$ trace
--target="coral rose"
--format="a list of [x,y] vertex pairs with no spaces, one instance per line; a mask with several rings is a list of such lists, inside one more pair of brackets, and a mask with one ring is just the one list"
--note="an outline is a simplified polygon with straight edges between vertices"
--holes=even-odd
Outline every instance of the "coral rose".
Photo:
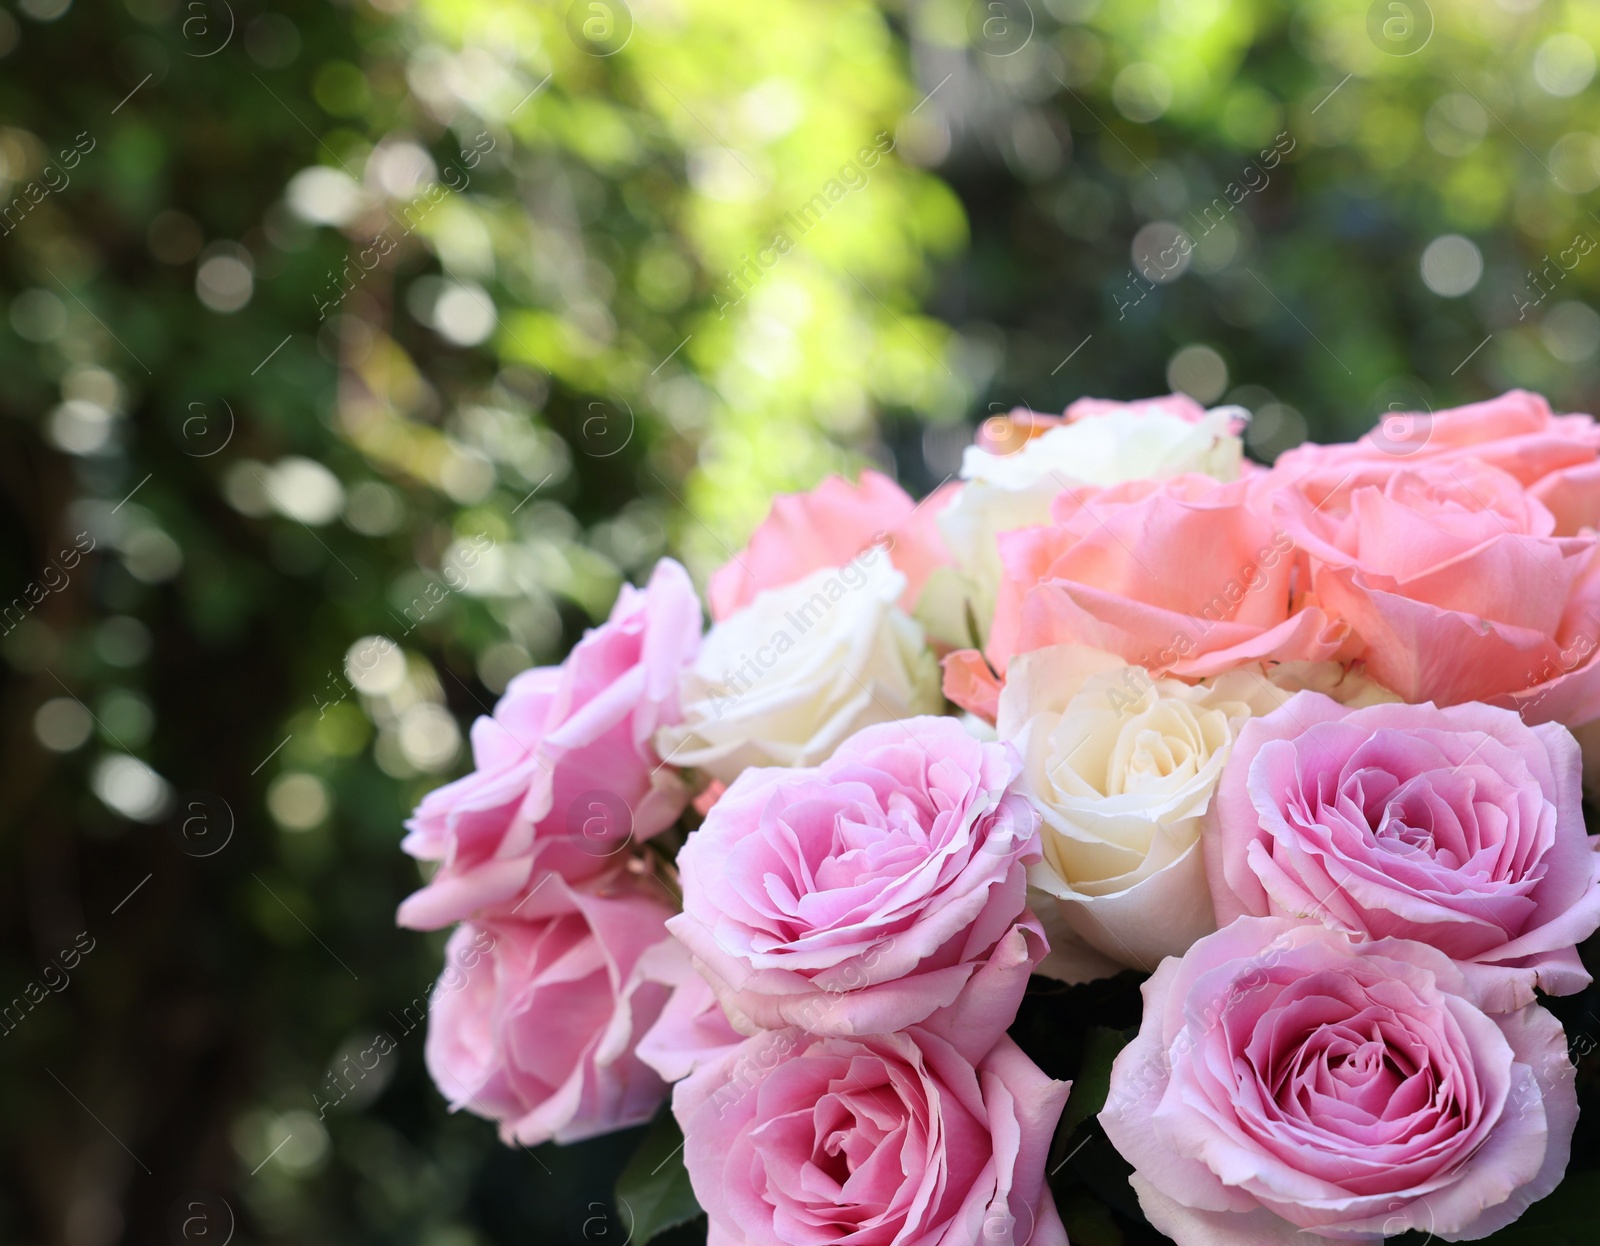
[[[1198,472],[1226,481],[1239,476],[1242,454],[1236,408],[1208,412],[1184,395],[1173,395],[1130,403],[1085,398],[1071,405],[1060,422],[1022,410],[984,423],[978,445],[966,449],[960,474],[966,485],[937,521],[956,568],[934,574],[924,612],[935,634],[952,644],[981,644],[985,639],[1003,576],[996,540],[1000,533],[1048,522],[1052,500],[1065,489],[1083,486],[1109,486],[1139,479],[1159,479]],[[969,609],[983,635],[972,637],[967,624]]]
[[1553,415],[1543,396],[1515,389],[1494,399],[1438,412],[1389,413],[1374,429],[1353,443],[1333,445],[1306,444],[1285,452],[1275,463],[1273,474],[1281,479],[1308,478],[1327,491],[1344,477],[1380,486],[1389,474],[1430,461],[1451,463],[1474,460],[1513,475],[1556,515],[1558,535],[1571,535],[1600,521],[1600,425],[1587,414]]
[[999,542],[1006,575],[986,653],[995,670],[1003,674],[1012,655],[1053,644],[1077,643],[1117,654],[1150,670],[1196,679],[1264,659],[1317,661],[1334,655],[1341,637],[1318,608],[1292,611],[1293,543],[1251,503],[1249,481],[1221,484],[1205,476],[1187,475],[1163,482],[1143,480],[1102,490],[1078,489],[1060,495],[1052,505],[1053,524],[1004,534]]
[[1321,490],[1302,481],[1274,492],[1274,507],[1284,527],[1310,558],[1313,595],[1328,612],[1348,622],[1358,641],[1346,656],[1362,657],[1371,676],[1409,701],[1490,701],[1520,707],[1532,721],[1555,719],[1573,727],[1600,715],[1600,653],[1594,640],[1600,615],[1600,564],[1595,533],[1558,537],[1554,515],[1507,472],[1467,459],[1424,462],[1368,484],[1357,475]]

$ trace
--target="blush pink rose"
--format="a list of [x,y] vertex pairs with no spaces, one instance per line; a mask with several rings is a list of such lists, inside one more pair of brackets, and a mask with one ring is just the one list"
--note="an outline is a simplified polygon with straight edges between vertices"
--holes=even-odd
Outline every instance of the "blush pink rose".
[[899,1033],[852,1040],[787,1030],[762,1034],[677,1085],[672,1108],[685,1136],[684,1159],[696,1197],[709,1216],[708,1246],[1067,1246],[1067,1239],[1045,1180],[1045,1161],[1070,1085],[1044,1075],[1009,1038],[1002,1037],[976,1064],[937,1035],[915,1028]]
[[1283,478],[1318,477],[1326,490],[1345,477],[1380,486],[1389,474],[1426,462],[1457,463],[1471,459],[1511,474],[1556,515],[1558,535],[1571,535],[1600,521],[1600,427],[1589,414],[1554,415],[1543,396],[1516,389],[1491,400],[1436,412],[1391,413],[1355,443],[1324,446],[1308,443],[1285,452],[1275,463],[1274,474]]
[[687,949],[675,938],[669,938],[649,948],[639,962],[641,975],[670,987],[671,993],[658,1018],[637,1045],[637,1055],[667,1082],[677,1082],[701,1064],[718,1057],[742,1042],[745,1037],[733,1029],[708,982],[696,971]]
[[658,727],[679,722],[679,676],[699,650],[701,609],[686,571],[673,560],[661,560],[644,591],[625,585],[608,621],[587,633],[561,666],[533,669],[514,678],[492,716],[478,719],[472,730],[474,771],[426,796],[411,819],[402,848],[419,859],[442,862],[430,882],[400,905],[399,924],[418,929],[438,928],[470,915],[504,911],[547,869],[576,881],[599,874],[630,841],[646,839],[673,823],[687,802],[688,792],[673,770],[665,767],[652,742]]
[[1447,957],[1426,945],[1396,938],[1362,943],[1313,922],[1244,918],[1194,944],[1182,959],[1167,958],[1145,984],[1141,1031],[1114,1062],[1107,1104],[1099,1117],[1109,1139],[1137,1171],[1130,1179],[1149,1222],[1180,1246],[1285,1246],[1324,1242],[1367,1243],[1414,1230],[1450,1241],[1481,1238],[1510,1223],[1556,1187],[1565,1171],[1578,1110],[1572,1069],[1561,1024],[1536,1004],[1499,1016],[1481,1011],[1466,980]]
[[1053,524],[1003,533],[998,540],[1005,573],[986,654],[1001,675],[1012,655],[1060,643],[1076,643],[1118,654],[1153,671],[1198,679],[1258,660],[1323,660],[1337,652],[1342,635],[1317,608],[1293,610],[1293,543],[1253,503],[1251,481],[1222,482],[1191,473],[1164,481],[1140,480],[1104,489],[1082,488],[1065,491],[1052,502]]
[[1530,719],[1579,724],[1600,715],[1600,656],[1594,639],[1600,615],[1600,564],[1595,533],[1557,537],[1554,516],[1510,474],[1468,459],[1428,462],[1386,475],[1380,483],[1299,480],[1273,492],[1274,507],[1284,527],[1310,558],[1313,595],[1329,613],[1347,622],[1357,641],[1345,655],[1363,658],[1369,675],[1408,701],[1491,701],[1520,707]]
[[814,1032],[849,1036],[891,1032],[919,1023],[938,1031],[976,1059],[1013,1020],[1030,971],[1047,949],[1041,928],[1025,907],[1026,865],[1040,858],[1036,814],[1023,798],[1006,792],[1020,766],[1013,749],[978,742],[950,717],[920,717],[864,729],[842,743],[830,759],[814,769],[751,768],[734,781],[678,855],[684,912],[668,923],[709,979],[734,1025],[744,1032],[798,1026]]
[[1533,987],[1556,995],[1576,993],[1591,982],[1574,947],[1600,927],[1600,838],[1587,836],[1582,808],[1580,752],[1570,732],[1555,723],[1530,728],[1514,712],[1472,702],[1441,710],[1430,704],[1386,704],[1351,710],[1316,692],[1301,692],[1271,714],[1245,722],[1218,785],[1218,825],[1202,842],[1219,926],[1243,914],[1312,917],[1358,936],[1411,938],[1428,943],[1460,963],[1493,1006],[1508,1009],[1533,1001]]
[[648,1121],[666,1096],[665,1082],[636,1055],[636,1043],[658,1018],[669,989],[637,972],[645,950],[667,938],[665,893],[649,881],[621,873],[602,893],[574,888],[558,877],[548,876],[536,894],[535,917],[462,924],[447,945],[445,972],[432,997],[425,1057],[432,1079],[452,1106],[499,1122],[502,1140],[532,1145],[549,1140],[568,1142]]
[[790,584],[819,569],[844,566],[877,543],[887,547],[894,566],[907,577],[902,606],[912,609],[930,573],[949,559],[935,521],[959,486],[946,486],[917,505],[897,483],[877,471],[865,470],[855,485],[833,475],[810,491],[777,497],[746,548],[712,576],[708,593],[713,619],[719,622],[753,601],[761,591]]

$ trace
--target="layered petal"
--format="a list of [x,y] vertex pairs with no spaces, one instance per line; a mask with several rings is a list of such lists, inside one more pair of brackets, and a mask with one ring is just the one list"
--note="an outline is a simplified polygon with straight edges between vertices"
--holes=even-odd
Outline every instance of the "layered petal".
[[657,730],[679,719],[679,680],[700,646],[701,608],[682,566],[663,559],[643,591],[625,585],[608,621],[587,633],[560,667],[529,670],[513,679],[491,717],[480,718],[472,728],[474,771],[426,796],[410,820],[403,849],[421,859],[441,862],[428,885],[401,903],[399,924],[422,929],[439,928],[463,917],[508,912],[550,870],[577,881],[604,873],[628,844],[654,836],[675,820],[688,800],[688,789],[654,749]]
[[1029,972],[1047,949],[1041,929],[1025,908],[1026,867],[1039,856],[1037,817],[1025,801],[1006,792],[1018,770],[1014,753],[1003,745],[980,743],[949,718],[917,718],[866,729],[843,743],[827,762],[811,770],[751,769],[734,781],[678,855],[685,909],[670,925],[710,981],[735,1027],[747,1032],[796,1026],[814,1032],[850,1036],[890,1032],[920,1023],[979,1056],[1014,1017]]
[[764,1032],[678,1084],[672,1107],[685,1136],[684,1157],[697,1198],[710,1219],[709,1241],[764,1246],[815,1246],[832,1242],[878,1246],[912,1242],[934,1246],[964,1246],[981,1241],[1010,1246],[1067,1246],[1045,1179],[1045,1159],[1069,1086],[1046,1077],[1009,1039],[1003,1037],[975,1063],[935,1034],[916,1027],[901,1033],[857,1039],[821,1037],[794,1030]]
[[1145,1015],[1138,1037],[1117,1056],[1101,1124],[1120,1152],[1135,1165],[1134,1187],[1150,1222],[1182,1246],[1246,1242],[1269,1246],[1305,1239],[1375,1243],[1414,1228],[1450,1240],[1482,1236],[1510,1221],[1553,1188],[1565,1166],[1577,1107],[1572,1074],[1559,1022],[1534,1004],[1504,1015],[1484,1012],[1469,980],[1440,952],[1409,940],[1362,941],[1315,923],[1248,916],[1197,942],[1181,960],[1166,960],[1145,986]]
[[1494,1007],[1510,1009],[1532,1000],[1535,987],[1549,993],[1573,993],[1589,983],[1574,948],[1600,926],[1600,838],[1587,835],[1581,805],[1581,758],[1571,733],[1554,723],[1531,727],[1512,711],[1474,703],[1450,706],[1386,704],[1350,710],[1315,692],[1301,692],[1267,716],[1246,723],[1220,782],[1218,827],[1204,844],[1217,920],[1280,914],[1319,920],[1362,937],[1403,937],[1427,942],[1468,967]]

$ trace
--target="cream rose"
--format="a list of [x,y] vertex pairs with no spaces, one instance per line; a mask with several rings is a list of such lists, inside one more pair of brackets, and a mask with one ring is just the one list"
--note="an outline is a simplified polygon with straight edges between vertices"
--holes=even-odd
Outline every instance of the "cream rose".
[[1179,955],[1215,925],[1200,839],[1211,819],[1213,791],[1244,721],[1275,712],[1299,690],[1314,689],[1351,708],[1394,702],[1399,698],[1358,671],[1330,662],[1300,662],[1241,668],[1198,686],[1170,678],[1155,679],[1142,667],[1126,665],[1120,657],[1073,644],[1038,649],[1014,660],[998,705],[997,735],[1017,747],[1025,765],[1019,788],[1041,814],[1044,860],[1029,871],[1035,907],[1053,948],[1036,972],[1075,982],[1106,976],[1126,967],[1153,969],[1165,955]]
[[656,747],[673,766],[699,769],[727,783],[751,765],[807,766],[826,760],[840,740],[875,723],[942,711],[939,670],[921,627],[896,606],[906,582],[880,547],[874,547],[840,568],[822,568],[791,584],[764,592],[709,631],[693,666],[685,671],[680,692],[684,721],[659,733]]
[[[996,540],[999,533],[1050,522],[1050,501],[1065,488],[1083,485],[1108,486],[1138,479],[1200,473],[1228,482],[1239,476],[1243,445],[1234,430],[1242,414],[1237,407],[1206,411],[1182,395],[1137,404],[1114,404],[1084,399],[1067,410],[1067,420],[1006,454],[992,454],[974,445],[965,450],[960,474],[966,484],[937,520],[956,567],[937,570],[931,578],[918,614],[936,636],[953,644],[982,647],[993,612],[1002,572]],[[985,635],[972,637],[966,615],[969,602],[973,619]]]
[[1028,871],[1038,912],[1049,933],[1053,952],[1037,971],[1074,982],[1106,976],[1128,966],[1152,970],[1164,956],[1180,954],[1215,927],[1199,840],[1211,812],[1214,789],[1241,725],[1256,711],[1276,707],[1286,695],[1256,672],[1236,670],[1203,687],[1151,675],[1115,656],[1071,644],[1035,650],[1014,660],[998,706],[997,735],[1017,747],[1025,765],[1018,788],[1041,814],[1044,859]]

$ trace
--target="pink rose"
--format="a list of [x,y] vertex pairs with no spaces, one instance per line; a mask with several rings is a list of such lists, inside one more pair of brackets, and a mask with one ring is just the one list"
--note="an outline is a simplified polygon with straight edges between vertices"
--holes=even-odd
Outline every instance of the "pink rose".
[[1192,473],[1165,481],[1139,480],[1105,489],[1079,488],[1061,493],[1052,504],[1053,524],[1000,534],[999,545],[1005,572],[986,655],[1002,675],[1011,655],[1061,643],[1076,643],[1118,654],[1152,671],[1199,678],[1262,659],[1321,660],[1336,652],[1341,637],[1318,609],[1291,612],[1294,553],[1289,538],[1250,503],[1251,482],[1224,483]]
[[1488,1236],[1556,1188],[1566,1167],[1577,1110],[1573,1071],[1560,1022],[1535,1004],[1510,1014],[1485,1014],[1451,960],[1433,948],[1403,939],[1358,942],[1316,923],[1245,918],[1195,943],[1181,960],[1168,958],[1144,985],[1144,1017],[1139,1034],[1114,1062],[1108,1101],[1099,1118],[1113,1144],[1137,1169],[1131,1179],[1147,1219],[1180,1246],[1277,1246],[1336,1241],[1374,1244],[1412,1229],[1451,1241]]
[[500,1122],[501,1139],[531,1145],[552,1139],[564,1143],[648,1121],[666,1095],[665,1083],[636,1055],[635,1045],[661,1012],[669,988],[636,972],[641,954],[667,937],[664,922],[671,912],[656,884],[623,873],[603,895],[573,888],[557,876],[548,875],[538,890],[535,917],[462,924],[447,944],[446,968],[432,998],[425,1056],[432,1079],[451,1105]]
[[1363,483],[1381,485],[1388,474],[1429,461],[1452,463],[1474,460],[1507,472],[1547,505],[1558,519],[1557,534],[1571,535],[1600,521],[1600,426],[1586,414],[1554,416],[1543,396],[1515,389],[1494,399],[1434,413],[1391,413],[1355,443],[1325,446],[1308,443],[1285,452],[1276,462],[1273,474],[1287,478],[1314,475],[1328,488],[1351,474]]
[[1468,460],[1424,462],[1366,484],[1358,471],[1346,481],[1300,480],[1274,492],[1274,505],[1284,527],[1311,559],[1313,595],[1329,613],[1346,621],[1358,638],[1347,656],[1363,657],[1369,674],[1408,701],[1492,701],[1520,706],[1535,720],[1555,719],[1573,726],[1600,715],[1600,656],[1593,637],[1600,614],[1600,570],[1595,533],[1557,537],[1553,515],[1508,473]]
[[809,769],[751,768],[734,781],[678,855],[685,911],[668,923],[707,975],[735,1026],[746,1033],[795,1025],[814,1032],[849,1036],[891,1032],[922,1022],[977,1058],[1013,1020],[1031,968],[1047,951],[1042,931],[1025,906],[1026,864],[1039,859],[1037,816],[1023,798],[1006,793],[1020,766],[1013,749],[972,739],[953,718],[921,717],[867,728],[844,741],[826,763]]
[[1471,702],[1442,710],[1431,705],[1387,704],[1351,710],[1316,692],[1301,692],[1276,711],[1245,723],[1218,786],[1218,827],[1202,840],[1219,925],[1243,914],[1312,917],[1361,937],[1406,937],[1430,944],[1460,963],[1492,1006],[1509,1009],[1532,1001],[1534,986],[1549,994],[1574,994],[1590,982],[1574,947],[1600,927],[1600,860],[1583,822],[1580,751],[1570,732],[1554,723],[1530,728],[1511,711]]
[[1047,1078],[1009,1038],[1002,1037],[974,1068],[972,1061],[933,1033],[916,1029],[855,1040],[813,1036],[794,1029],[762,1034],[677,1085],[672,1107],[685,1135],[684,1159],[696,1197],[709,1214],[708,1246],[889,1246],[892,1242],[927,1246],[1068,1246],[1045,1179],[1045,1160],[1070,1084]]
[[685,805],[688,793],[674,772],[664,767],[652,741],[659,726],[679,722],[679,678],[699,648],[701,609],[685,570],[673,560],[661,560],[644,591],[625,585],[607,623],[588,632],[560,667],[532,669],[514,678],[492,716],[478,719],[472,730],[475,770],[426,796],[411,819],[402,848],[419,859],[443,862],[430,882],[400,905],[399,924],[420,929],[439,928],[465,916],[499,911],[522,894],[538,873],[550,869],[576,881],[597,875],[631,839],[646,839],[673,823]]
[[694,968],[692,958],[679,940],[670,937],[648,949],[639,962],[639,971],[645,978],[666,984],[672,991],[659,1017],[637,1044],[637,1056],[668,1082],[677,1082],[701,1064],[718,1057],[742,1042],[745,1037],[733,1029],[709,984]]
[[767,518],[754,533],[747,547],[712,576],[708,591],[713,619],[719,622],[753,601],[759,592],[794,582],[819,569],[845,566],[876,543],[888,547],[893,565],[907,577],[901,605],[912,610],[931,571],[948,560],[935,520],[957,487],[945,487],[917,505],[897,483],[877,471],[865,470],[855,485],[832,475],[811,491],[775,497]]

